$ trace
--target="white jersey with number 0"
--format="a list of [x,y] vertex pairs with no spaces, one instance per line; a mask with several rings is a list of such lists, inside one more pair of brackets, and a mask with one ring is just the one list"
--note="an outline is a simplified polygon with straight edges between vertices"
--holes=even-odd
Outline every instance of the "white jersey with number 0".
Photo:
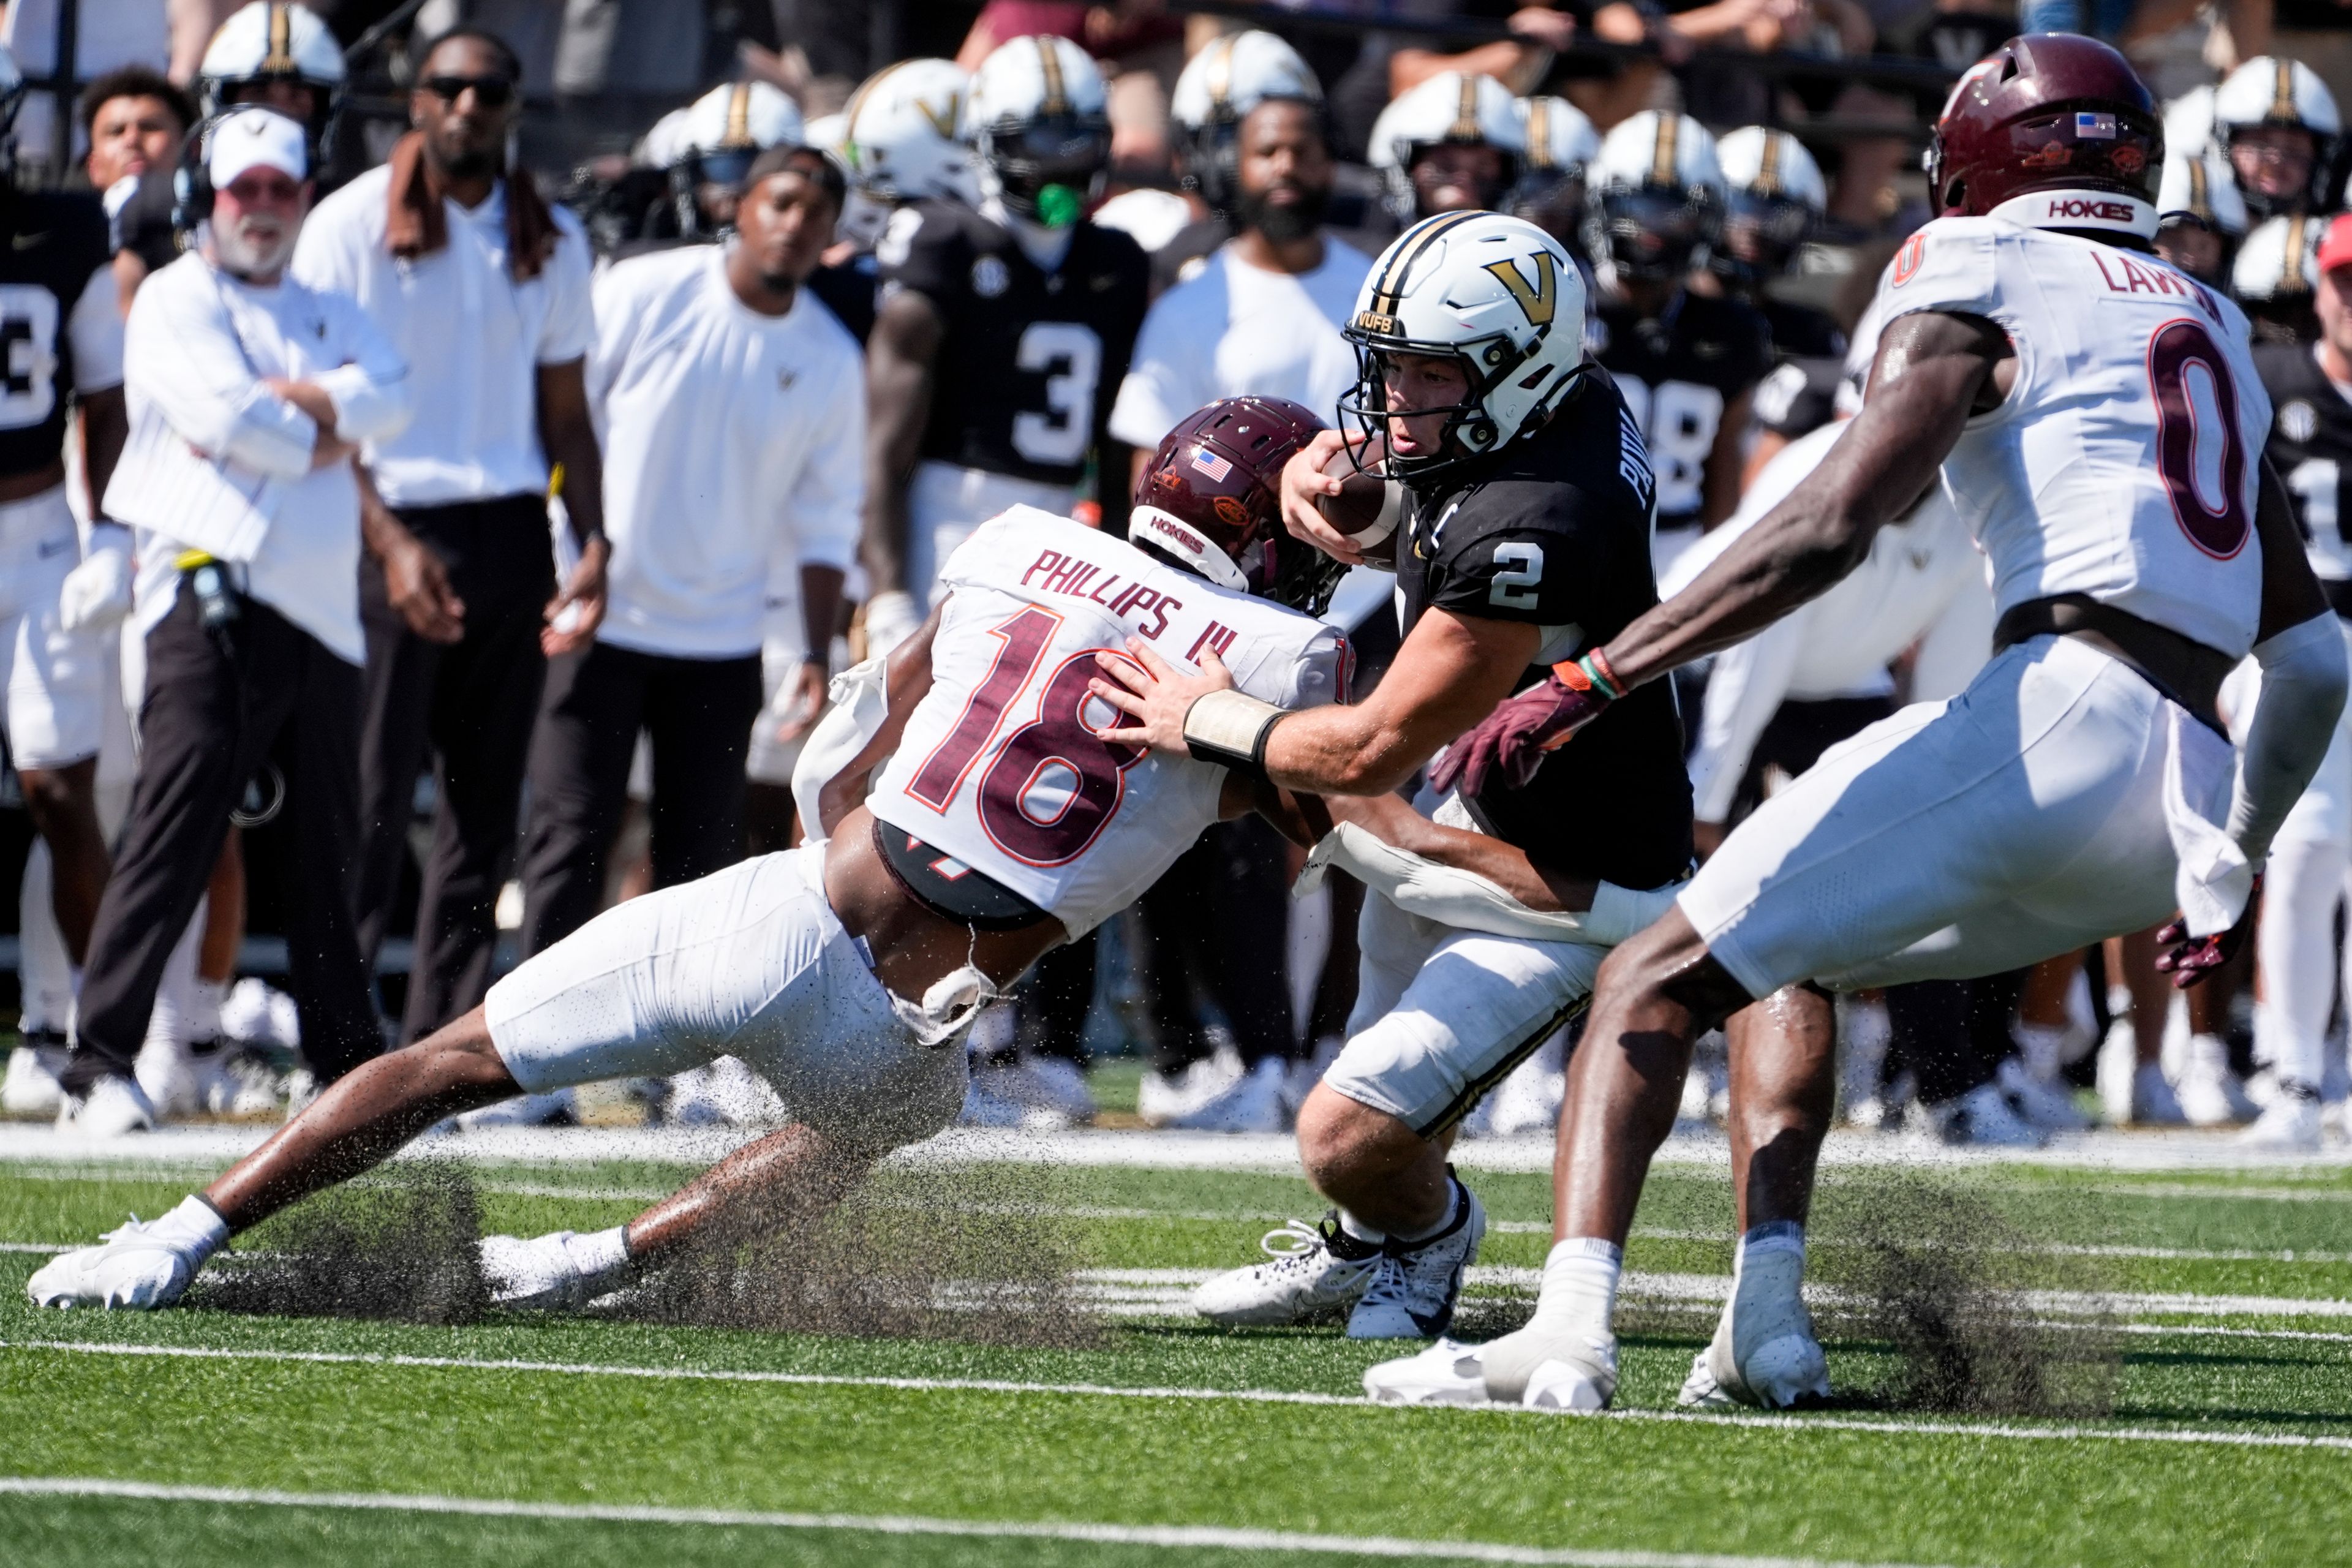
[[1888,321],[1923,310],[1985,317],[2005,330],[2017,356],[2017,382],[2000,407],[1972,420],[1943,467],[1944,485],[1992,563],[1997,611],[2049,595],[2082,594],[2239,658],[2252,646],[2258,623],[2262,569],[2254,521],[2259,470],[2272,406],[2251,358],[2246,319],[2234,304],[2152,255],[1990,218],[1941,218],[1916,233],[1897,254],[1880,295]]
[[1089,692],[1097,650],[1121,651],[1129,636],[1141,637],[1172,666],[1190,671],[1213,648],[1244,693],[1288,709],[1319,705],[1342,694],[1349,654],[1342,636],[1318,620],[1171,568],[1124,542],[1037,509],[1018,506],[984,524],[944,564],[939,585],[950,595],[931,653],[933,681],[866,802],[874,815],[1047,910],[1079,936],[1141,894],[1218,818],[1223,766],[1102,742],[1121,715]]

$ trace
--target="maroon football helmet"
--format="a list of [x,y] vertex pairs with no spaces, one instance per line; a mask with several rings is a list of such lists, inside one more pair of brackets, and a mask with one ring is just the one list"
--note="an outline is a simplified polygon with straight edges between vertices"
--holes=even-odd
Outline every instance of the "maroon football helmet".
[[1314,614],[1321,614],[1344,567],[1286,532],[1280,515],[1278,483],[1283,466],[1325,426],[1309,409],[1280,398],[1242,396],[1217,400],[1185,417],[1163,438],[1137,485],[1129,531],[1130,541],[1214,582]]
[[2072,34],[2032,34],[2015,38],[1970,68],[1954,88],[1935,127],[1927,171],[1937,216],[2000,216],[2030,226],[2120,230],[2150,238],[2157,226],[2153,202],[2164,157],[2162,131],[2150,94],[2120,53],[2103,42]]

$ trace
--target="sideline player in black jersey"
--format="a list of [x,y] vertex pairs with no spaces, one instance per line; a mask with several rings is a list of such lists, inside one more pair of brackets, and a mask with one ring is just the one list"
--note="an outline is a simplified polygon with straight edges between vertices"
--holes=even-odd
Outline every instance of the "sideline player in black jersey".
[[[1375,263],[1347,334],[1357,344],[1362,380],[1345,413],[1383,439],[1404,522],[1391,537],[1405,631],[1402,649],[1376,689],[1360,705],[1289,715],[1238,693],[1212,658],[1189,678],[1141,647],[1142,668],[1094,687],[1133,721],[1105,738],[1219,758],[1303,792],[1371,796],[1403,785],[1445,744],[1554,662],[1575,659],[1657,602],[1647,552],[1654,481],[1638,430],[1607,374],[1580,363],[1581,283],[1564,247],[1532,223],[1487,212],[1430,217],[1407,230]],[[1528,784],[1422,802],[1440,824],[1474,827],[1521,850],[1543,876],[1587,882],[1578,927],[1538,941],[1524,926],[1424,918],[1408,892],[1373,868],[1342,861],[1381,889],[1362,918],[1363,977],[1348,1044],[1299,1112],[1299,1155],[1309,1177],[1338,1206],[1332,1220],[1276,1262],[1229,1273],[1203,1288],[1195,1306],[1221,1323],[1279,1323],[1346,1312],[1351,1337],[1405,1338],[1442,1332],[1486,1224],[1479,1202],[1450,1172],[1445,1157],[1460,1118],[1583,1004],[1606,948],[1646,920],[1644,895],[1683,877],[1692,857],[1690,794],[1672,692],[1659,689],[1639,708],[1612,711],[1616,727],[1592,749],[1547,762]],[[1285,470],[1286,520],[1294,532],[1350,563],[1366,558],[1361,542],[1320,520],[1308,499],[1341,489],[1322,473],[1345,439],[1328,432]]]
[[1731,514],[1740,491],[1742,445],[1757,385],[1771,366],[1771,337],[1765,321],[1743,300],[1706,297],[1686,286],[1690,272],[1719,237],[1727,195],[1713,139],[1695,119],[1645,110],[1612,128],[1588,173],[1587,250],[1596,268],[1601,294],[1591,330],[1592,356],[1614,376],[1638,424],[1655,466],[1658,493],[1654,559],[1660,572],[1701,532]]
[[2266,456],[2285,484],[2313,566],[2338,615],[2352,618],[2352,224],[2340,217],[2332,225],[2317,254],[2320,284],[2314,293],[2320,334],[2313,343],[2257,342],[2252,358],[2274,408]]
[[[1067,514],[1108,439],[1106,425],[1148,302],[1149,261],[1129,236],[1086,222],[1079,214],[1108,163],[1109,135],[1103,83],[1089,57],[1069,41],[1036,35],[1003,44],[975,72],[964,114],[978,152],[980,209],[928,202],[896,215],[878,248],[884,296],[868,344],[867,510],[864,553],[873,584],[865,623],[869,649],[892,647],[919,623],[936,569],[980,523],[1017,503]],[[1124,487],[1104,486],[1105,523],[1124,527]],[[1123,476],[1129,465],[1121,453],[1100,471]]]
[[92,194],[17,189],[11,127],[25,83],[8,51],[0,47],[0,225],[7,233],[0,256],[0,680],[5,680],[7,738],[32,824],[52,852],[52,906],[72,964],[81,965],[109,869],[109,853],[95,805],[95,778],[106,703],[117,700],[103,652],[105,638],[131,609],[129,531],[98,516],[84,551],[66,494],[68,413],[79,408],[89,494],[103,496],[128,432],[121,382],[122,326],[107,214]]

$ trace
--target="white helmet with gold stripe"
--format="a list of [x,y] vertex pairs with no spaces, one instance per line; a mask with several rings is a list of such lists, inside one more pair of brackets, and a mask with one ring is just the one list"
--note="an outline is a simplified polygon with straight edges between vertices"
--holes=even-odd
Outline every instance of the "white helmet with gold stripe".
[[716,87],[688,107],[670,158],[671,166],[691,165],[689,172],[698,183],[739,186],[757,154],[773,146],[802,144],[806,131],[799,105],[781,89],[765,81],[745,80]]
[[2328,222],[2323,217],[2291,215],[2268,219],[2252,229],[2240,248],[2231,271],[2231,291],[2243,304],[2254,308],[2290,305],[2315,295],[2318,282],[2317,247]]
[[255,0],[232,13],[215,33],[199,64],[196,87],[201,110],[208,120],[245,99],[238,89],[257,82],[287,81],[310,89],[313,108],[308,121],[313,165],[319,164],[338,113],[347,73],[342,52],[326,24],[314,11],[288,0]]
[[1319,106],[1325,100],[1321,85],[1303,58],[1282,37],[1258,29],[1218,36],[1195,53],[1178,78],[1169,102],[1186,181],[1217,211],[1230,211],[1236,196],[1237,133],[1240,121],[1260,104],[1271,100],[1289,100]]
[[1726,207],[1720,243],[1712,248],[1716,270],[1757,284],[1790,270],[1808,234],[1826,212],[1829,190],[1816,162],[1801,142],[1785,131],[1756,125],[1728,132],[1717,144],[1717,157],[1726,189]]
[[1075,224],[1108,163],[1110,135],[1105,85],[1096,65],[1083,48],[1063,37],[1037,35],[1014,38],[993,50],[973,74],[964,105],[963,133],[974,149],[982,196],[999,198],[1010,213],[1055,229]]
[[2212,137],[2226,157],[2240,135],[2264,127],[2304,131],[2312,140],[2308,188],[2284,198],[2268,197],[2257,190],[2243,190],[2250,214],[2260,218],[2294,211],[2324,211],[2328,205],[2335,161],[2343,131],[2340,110],[2328,89],[2316,73],[2299,61],[2267,55],[2245,62],[2225,79],[2214,94]]
[[2159,227],[2173,222],[2192,221],[2227,237],[2243,237],[2249,225],[2245,202],[2230,173],[2213,156],[2169,153],[2162,169],[2157,201]]
[[1412,410],[1449,415],[1440,449],[1428,457],[1390,459],[1392,473],[1421,475],[1494,451],[1538,424],[1569,391],[1580,374],[1585,312],[1584,287],[1578,268],[1557,240],[1532,222],[1491,212],[1441,213],[1412,226],[1382,252],[1367,277],[1344,334],[1358,350],[1359,383],[1339,412],[1368,435],[1383,432],[1387,416],[1384,362],[1392,353],[1449,357],[1460,363],[1469,383],[1464,401],[1446,408]]
[[1624,277],[1660,281],[1679,278],[1718,239],[1726,202],[1726,185],[1714,137],[1688,115],[1644,110],[1612,127],[1588,173],[1586,245],[1591,260]]
[[894,204],[927,199],[975,201],[970,147],[960,138],[960,121],[971,78],[951,61],[934,58],[899,61],[873,75],[855,91],[844,111],[840,151],[854,187],[880,201]]
[[1368,142],[1370,165],[1381,174],[1391,210],[1401,222],[1416,216],[1419,205],[1412,176],[1413,163],[1431,149],[1442,145],[1489,146],[1500,153],[1502,168],[1490,191],[1481,191],[1478,207],[1493,207],[1517,181],[1527,150],[1527,131],[1515,100],[1504,85],[1491,77],[1456,71],[1438,72],[1391,102],[1375,121]]

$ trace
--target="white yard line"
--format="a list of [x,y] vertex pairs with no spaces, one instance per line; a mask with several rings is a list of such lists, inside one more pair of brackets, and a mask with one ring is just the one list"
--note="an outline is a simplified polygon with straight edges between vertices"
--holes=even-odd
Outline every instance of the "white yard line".
[[[394,1354],[0,1339],[0,1349],[133,1357],[399,1367],[667,1381],[875,1388],[910,1392],[972,1392],[1013,1394],[1384,1408],[1365,1398],[1301,1391],[1039,1383],[1013,1380],[898,1377],[419,1356]],[[1622,1410],[1599,1419],[1637,1423],[1671,1422],[1730,1426],[2040,1441],[2099,1441],[2308,1449],[2352,1453],[2352,1436],[2247,1432],[2193,1427],[2167,1428],[2035,1426],[1946,1421],[1906,1422],[1823,1415],[1721,1414],[1683,1411]],[[1548,1418],[1555,1415],[1507,1405],[1462,1407],[1479,1414]]]
[[1223,1527],[1009,1521],[966,1521],[915,1516],[830,1514],[657,1506],[560,1503],[456,1497],[437,1494],[320,1493],[125,1481],[97,1478],[0,1478],[0,1494],[48,1497],[103,1498],[247,1507],[269,1507],[625,1523],[856,1532],[899,1536],[1037,1540],[1195,1550],[1547,1565],[1563,1568],[1862,1568],[1815,1558],[1529,1547],[1499,1543],[1333,1535]]
[[[1832,1132],[1822,1157],[1827,1165],[1984,1168],[2021,1165],[2117,1172],[2338,1172],[2352,1163],[2352,1145],[2311,1155],[2271,1155],[2243,1151],[2223,1134],[2193,1132],[2065,1134],[2043,1150],[1939,1149],[1863,1132]],[[1287,1134],[1244,1135],[1091,1129],[1049,1133],[956,1128],[891,1157],[897,1164],[931,1166],[980,1163],[1152,1169],[1197,1169],[1298,1173],[1295,1141]],[[489,1161],[567,1165],[591,1160],[707,1163],[762,1133],[764,1129],[499,1128],[436,1135],[411,1146],[412,1152]],[[227,1161],[247,1152],[276,1129],[249,1123],[178,1126],[103,1141],[34,1123],[0,1123],[0,1161]],[[1466,1141],[1454,1156],[1466,1169],[1497,1172],[1549,1172],[1553,1149],[1549,1137]],[[1728,1157],[1720,1132],[1678,1132],[1660,1151],[1657,1163],[1715,1167]],[[2352,1202],[2352,1189],[2338,1189],[2314,1196]]]

